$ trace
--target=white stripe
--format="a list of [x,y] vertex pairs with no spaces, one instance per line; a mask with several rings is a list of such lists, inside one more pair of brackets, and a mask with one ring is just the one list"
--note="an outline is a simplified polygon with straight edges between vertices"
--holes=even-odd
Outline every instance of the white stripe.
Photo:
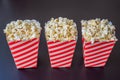
[[[29,40],[25,41],[21,41],[13,44],[8,47],[12,48],[18,45],[23,44],[29,41]],[[38,40],[40,39],[36,39],[34,40]],[[8,41],[8,43],[9,43],[9,42]]]
[[96,65],[97,67],[97,64],[101,65],[98,63],[104,64],[106,63],[100,63],[102,62],[106,62],[106,60],[103,60],[98,62],[87,64],[86,62],[85,66],[89,66]]
[[[98,41],[93,43],[94,45],[105,42],[115,42],[113,43],[117,42],[112,40],[110,41]],[[82,42],[86,44],[86,45],[91,44],[92,46],[92,43],[90,42],[84,42],[86,41]]]
[[85,48],[87,48],[98,45],[98,44],[105,43],[103,42],[97,42],[93,43],[92,45],[92,43],[88,45],[86,43]]
[[85,65],[85,67],[104,67],[105,65],[105,63],[101,63],[103,64],[95,65],[91,65],[89,66],[90,65]]
[[[34,49],[34,50],[30,52],[25,54],[26,56],[30,54],[38,51],[38,48]],[[12,54],[14,58],[15,57],[19,55],[22,55],[24,53],[18,52],[20,53]]]
[[85,44],[85,48],[92,47],[90,46],[95,46],[95,45],[103,43],[104,42],[96,42],[92,44],[93,43],[89,44],[86,44],[88,43],[84,42]]
[[60,63],[53,64],[55,65],[52,64],[52,67],[58,66],[63,64],[68,65],[64,63],[72,62],[71,61],[73,60],[68,60]]
[[[105,55],[107,56],[104,56],[97,58],[89,60],[87,60],[87,62],[85,57],[85,62],[86,64],[90,62],[95,63],[100,62],[97,60],[103,61],[99,59],[101,59],[106,60],[107,62],[107,57],[108,59],[109,55]],[[104,58],[106,58],[106,59],[102,59]]]
[[91,65],[98,64],[102,62],[106,62],[105,58],[104,60],[97,61],[92,63],[86,63],[84,64]]
[[[37,45],[31,46],[31,47],[19,52],[19,54],[26,53],[24,52],[30,51],[30,50],[35,48],[38,47],[39,44],[35,44]],[[10,51],[13,53],[14,53],[12,50]],[[17,54],[18,54],[18,53],[17,52]]]
[[37,67],[37,63],[35,63],[31,65],[24,68],[30,68]]
[[95,67],[101,67],[105,66],[105,63],[101,63],[103,64],[95,65],[93,66]]
[[71,47],[61,50],[54,52],[53,50],[52,54],[50,51],[50,54],[51,56],[57,54],[64,52],[68,50],[76,48],[74,47],[76,46],[71,46]]
[[[34,44],[39,41],[37,40],[35,40],[31,42],[26,44],[23,46],[17,47],[19,48],[12,49],[12,52],[14,52],[22,49],[31,45],[32,44]],[[37,43],[37,44],[38,44],[39,43]]]
[[[33,50],[32,52],[28,53],[25,54],[16,58],[16,60],[18,60],[28,56],[32,54],[34,54],[38,52],[38,49]],[[13,57],[15,57],[19,54],[15,55],[17,54],[13,54]]]
[[[48,43],[48,47],[54,46],[64,43],[66,41],[62,42],[56,42],[49,44]],[[47,43],[50,42],[54,42],[52,41],[47,41]]]
[[[37,66],[37,63],[35,63],[29,66],[23,67],[26,68],[32,68]],[[17,66],[18,69],[23,68],[21,66]]]
[[114,42],[110,43],[104,44],[98,46],[94,46],[96,47],[86,49],[86,51],[90,51],[93,50],[104,47],[110,45],[114,44],[112,43]]
[[[38,54],[36,54],[32,56],[27,58],[20,61],[18,61],[17,60],[16,65],[20,64],[29,60],[38,56]],[[16,61],[17,59],[18,58],[13,59]],[[31,61],[32,61],[33,60],[31,60]],[[29,62],[27,62],[27,63],[28,63]]]
[[[71,58],[70,60],[72,60],[73,55],[67,56],[60,59],[56,59],[57,60],[51,61],[52,64],[56,63],[56,62],[59,62],[63,60],[68,59],[68,58]],[[51,59],[51,58],[50,58]],[[64,62],[64,61],[63,62]],[[62,62],[61,63],[62,63]]]
[[[51,59],[55,59],[60,57],[65,56],[69,54],[74,53],[74,50],[73,50],[71,51],[70,51],[66,53],[58,55],[55,56],[50,58]],[[50,56],[51,56],[51,55],[50,54]]]
[[24,63],[26,64],[22,64],[16,67],[20,68],[25,66],[28,67],[30,67],[25,65],[31,64],[31,65],[29,66],[34,65],[30,63],[36,62],[34,61],[37,61],[37,59],[35,59],[30,62]]
[[84,49],[85,55],[88,54],[93,54],[104,51],[105,50],[112,49],[114,47],[112,46],[98,50],[90,52],[89,53],[85,50]]
[[[16,46],[24,43],[28,41],[21,41],[10,45],[8,46],[11,48],[12,48]],[[9,43],[9,42],[8,41],[8,43]]]
[[89,56],[89,57],[87,57],[88,59],[92,57],[96,57],[101,55],[110,53],[112,51],[105,51],[105,52],[92,55],[90,56],[91,55],[89,54],[85,54],[84,56]]
[[67,46],[71,46],[69,45],[76,43],[76,41],[72,42],[71,42],[58,47],[50,48],[49,47],[49,51],[53,51],[58,49],[63,48]]

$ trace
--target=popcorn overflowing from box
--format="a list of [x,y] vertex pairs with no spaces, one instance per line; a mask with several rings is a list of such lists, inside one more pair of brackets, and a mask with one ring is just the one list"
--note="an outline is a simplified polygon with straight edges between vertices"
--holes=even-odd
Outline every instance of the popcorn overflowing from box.
[[6,38],[10,49],[15,62],[16,66],[18,69],[25,68],[33,68],[37,67],[38,54],[39,44],[39,40],[42,27],[41,29],[40,24],[38,21],[34,20],[18,20],[16,21],[12,21],[8,24],[6,25],[6,29],[4,29],[4,33],[6,34]]
[[115,35],[115,26],[111,23],[113,22],[108,21],[107,19],[103,19],[101,20],[100,18],[96,18],[96,19],[87,20],[83,20],[81,21],[82,27],[82,31],[83,47],[83,51],[84,61],[85,67],[101,67],[105,66],[106,63],[114,46],[115,42],[116,44],[117,39]]
[[77,30],[76,23],[72,22],[74,21],[66,18],[58,17],[60,18],[53,19],[55,18],[51,18],[51,20],[46,23],[45,26],[45,34],[47,42],[49,54],[50,59],[51,67],[56,68],[71,67],[72,60],[76,45],[77,37]]

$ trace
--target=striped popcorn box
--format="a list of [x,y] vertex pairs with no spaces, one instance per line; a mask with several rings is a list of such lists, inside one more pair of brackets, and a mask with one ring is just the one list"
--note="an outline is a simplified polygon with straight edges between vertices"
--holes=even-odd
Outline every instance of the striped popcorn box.
[[62,41],[64,42],[58,41],[47,41],[49,54],[51,66],[53,68],[62,68],[65,67],[63,68],[67,67],[65,68],[70,67],[71,67],[72,60],[75,49],[76,44],[76,40],[71,40],[69,41]]
[[37,66],[38,55],[39,43],[39,38],[35,38],[30,40],[24,41],[12,41],[8,42],[9,47],[11,51],[12,55],[14,59],[14,61],[16,65],[17,69],[30,68],[36,68]]
[[83,51],[84,61],[85,67],[104,67],[107,61],[114,46],[116,41],[107,41],[101,42],[97,41],[92,44],[91,42],[84,42],[84,39],[83,42]]

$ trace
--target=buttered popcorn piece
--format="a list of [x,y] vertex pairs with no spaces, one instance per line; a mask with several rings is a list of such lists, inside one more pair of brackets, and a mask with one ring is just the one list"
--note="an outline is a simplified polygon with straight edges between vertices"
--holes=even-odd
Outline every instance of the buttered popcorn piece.
[[40,37],[40,33],[42,28],[40,27],[40,23],[38,21],[34,20],[18,20],[16,21],[12,21],[8,24],[6,25],[6,29],[4,29],[4,33],[6,33],[7,40],[10,41],[23,40],[27,40],[35,38],[39,38]]
[[90,42],[94,43],[94,41],[106,41],[115,40],[116,42],[117,39],[115,35],[115,26],[111,23],[113,22],[111,22],[106,19],[102,19],[102,20],[98,18],[94,19],[88,20],[83,20],[81,21],[82,27],[82,34],[86,42],[92,41]]
[[45,31],[46,39],[49,40],[55,41],[56,40],[62,41],[75,40],[77,39],[77,30],[76,23],[73,22],[73,20],[70,20],[66,18],[58,17],[60,18],[53,19],[55,18],[51,18],[51,20],[46,23],[45,26]]

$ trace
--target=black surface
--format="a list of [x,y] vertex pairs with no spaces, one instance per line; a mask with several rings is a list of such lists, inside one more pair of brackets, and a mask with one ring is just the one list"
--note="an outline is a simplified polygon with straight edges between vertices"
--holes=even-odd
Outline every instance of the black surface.
[[[113,23],[116,27],[116,35],[119,40],[120,40],[120,4],[119,0],[58,0],[9,0],[0,0],[0,80],[120,80],[120,41],[117,42],[113,50],[105,68],[85,68],[83,64],[82,50],[80,20],[82,19],[101,18],[107,18],[113,22]],[[5,33],[4,35],[3,30],[8,22],[19,19],[34,19],[39,20],[42,26],[43,27],[44,27],[44,23],[48,21],[51,17],[60,17],[58,16],[65,17],[66,17],[74,20],[77,24],[79,34],[79,38],[78,40],[76,49],[75,54],[73,59],[72,68],[68,69],[51,69],[50,66],[49,58],[46,43],[44,32],[44,28],[43,28],[41,37],[39,53],[38,67],[37,69],[33,69],[17,70],[13,61],[13,59],[8,46],[5,37]]]

